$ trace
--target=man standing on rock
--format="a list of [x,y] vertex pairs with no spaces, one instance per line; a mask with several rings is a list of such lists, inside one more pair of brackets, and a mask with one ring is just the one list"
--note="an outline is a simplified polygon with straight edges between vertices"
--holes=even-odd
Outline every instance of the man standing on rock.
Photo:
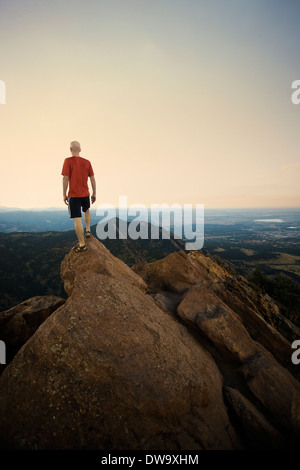
[[[96,200],[96,182],[92,166],[90,161],[79,156],[81,150],[80,143],[76,141],[72,141],[70,145],[71,157],[65,159],[62,170],[63,180],[63,202],[68,205],[70,217],[74,219],[75,231],[78,239],[78,243],[74,248],[76,252],[82,252],[87,250],[84,238],[84,231],[82,223],[82,217],[81,208],[83,212],[86,229],[86,233],[85,235],[87,238],[91,236],[90,227],[91,217],[89,207],[90,209],[90,194],[88,186],[88,177],[90,177],[93,192],[91,198],[93,204]],[[67,191],[69,185],[69,191],[67,197]]]

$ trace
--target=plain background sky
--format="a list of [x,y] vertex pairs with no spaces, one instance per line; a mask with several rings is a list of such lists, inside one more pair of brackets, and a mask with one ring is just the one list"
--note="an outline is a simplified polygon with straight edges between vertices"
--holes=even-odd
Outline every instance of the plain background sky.
[[128,204],[175,203],[199,203],[209,207],[275,207],[300,206],[300,152],[299,139],[300,105],[293,105],[291,99],[293,81],[300,78],[300,2],[296,0],[113,0],[0,0],[0,79],[6,81],[6,105],[0,105],[1,167],[0,205],[12,207],[63,207],[62,196],[61,171],[64,158],[69,156],[70,140],[80,140],[82,148],[81,156],[91,160],[96,175],[98,203],[118,204],[119,195],[127,195]]

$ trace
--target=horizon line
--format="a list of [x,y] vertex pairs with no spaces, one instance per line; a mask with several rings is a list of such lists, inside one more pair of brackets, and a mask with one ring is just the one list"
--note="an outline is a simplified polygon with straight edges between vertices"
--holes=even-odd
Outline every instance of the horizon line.
[[[269,210],[274,209],[278,210],[295,209],[300,209],[300,205],[298,206],[266,206],[236,207],[211,207],[203,205],[205,210],[259,210],[257,209],[265,210]],[[0,212],[19,211],[47,211],[51,210],[56,211],[64,211],[67,209],[62,207],[56,206],[36,207],[32,207],[26,208],[20,207],[0,206]],[[115,206],[116,210],[122,210],[130,208],[130,203],[127,207],[123,207]],[[97,211],[97,206],[96,208],[90,207],[90,211]],[[164,209],[168,209],[168,207],[164,208],[158,207],[160,208],[156,208],[160,210]],[[145,207],[142,203],[141,206],[135,206],[135,208],[141,207]],[[151,210],[151,206],[146,206],[146,209]],[[168,204],[169,208],[171,209],[172,204]],[[191,205],[193,206],[197,204],[197,203]],[[183,204],[188,204],[187,202]]]

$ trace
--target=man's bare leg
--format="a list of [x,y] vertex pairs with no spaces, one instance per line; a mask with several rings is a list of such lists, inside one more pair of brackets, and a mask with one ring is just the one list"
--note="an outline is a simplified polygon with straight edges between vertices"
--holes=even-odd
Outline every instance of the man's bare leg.
[[85,245],[84,234],[84,230],[82,224],[82,218],[80,217],[76,217],[78,218],[74,218],[75,231],[79,242],[79,246],[83,246]]
[[89,208],[85,213],[84,211],[84,219],[86,227],[86,230],[87,232],[90,231],[91,216]]

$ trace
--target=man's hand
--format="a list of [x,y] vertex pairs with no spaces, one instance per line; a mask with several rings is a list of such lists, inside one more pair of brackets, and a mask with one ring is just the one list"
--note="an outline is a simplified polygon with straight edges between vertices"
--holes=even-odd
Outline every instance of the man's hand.
[[65,175],[63,175],[63,202],[67,205],[68,205],[67,190],[69,182],[69,177]]
[[89,177],[91,178],[90,179],[92,187],[92,194],[91,198],[92,204],[96,201],[96,183],[95,176],[93,175]]

